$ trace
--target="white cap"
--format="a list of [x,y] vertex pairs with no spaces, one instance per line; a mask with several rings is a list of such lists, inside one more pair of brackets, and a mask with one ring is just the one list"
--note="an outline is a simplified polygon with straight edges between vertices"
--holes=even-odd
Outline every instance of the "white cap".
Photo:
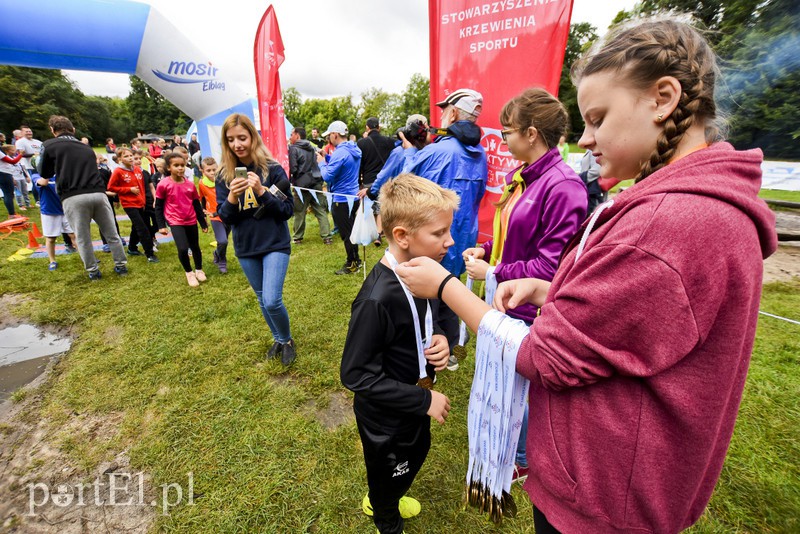
[[464,88],[456,90],[452,93],[444,100],[436,104],[439,108],[444,108],[451,105],[466,112],[477,116],[481,114],[483,100],[482,96],[479,92],[469,89]]
[[329,125],[327,129],[322,135],[322,137],[326,137],[331,133],[336,133],[345,136],[348,134],[348,129],[346,125],[343,121],[334,121]]
[[416,122],[422,123],[424,124],[428,124],[427,118],[423,115],[419,114],[413,114],[408,117],[406,122],[406,126],[410,126]]

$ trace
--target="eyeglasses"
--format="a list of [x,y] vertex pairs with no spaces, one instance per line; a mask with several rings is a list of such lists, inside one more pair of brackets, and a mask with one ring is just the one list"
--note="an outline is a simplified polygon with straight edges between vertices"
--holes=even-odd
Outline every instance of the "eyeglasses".
[[504,129],[500,131],[503,141],[507,141],[507,135],[511,133],[518,132],[520,128],[513,128],[509,129]]

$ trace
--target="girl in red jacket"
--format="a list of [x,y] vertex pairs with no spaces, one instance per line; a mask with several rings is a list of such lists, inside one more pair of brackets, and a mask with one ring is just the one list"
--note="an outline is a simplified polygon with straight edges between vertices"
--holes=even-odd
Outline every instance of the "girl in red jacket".
[[153,238],[145,222],[145,187],[149,187],[144,181],[141,168],[135,165],[135,156],[130,148],[120,148],[115,151],[119,167],[114,169],[106,189],[116,194],[124,210],[130,219],[132,228],[129,240],[127,254],[135,256],[141,254],[137,246],[141,241],[148,263],[158,263],[158,259],[155,255],[153,249]]
[[[703,37],[686,23],[665,19],[634,23],[615,32],[572,68],[586,129],[578,145],[593,152],[604,176],[636,180],[636,184],[597,208],[565,250],[552,283],[534,279],[512,280],[499,285],[493,304],[501,311],[528,301],[542,309],[517,351],[516,371],[530,380],[527,454],[530,471],[524,487],[534,503],[535,532],[676,533],[695,523],[704,511],[720,474],[738,411],[754,341],[762,279],[762,260],[776,250],[775,216],[757,196],[761,183],[760,150],[739,152],[719,138],[714,94],[717,60]],[[476,331],[487,314],[497,314],[433,262],[418,258],[395,271],[418,298],[437,294]]]

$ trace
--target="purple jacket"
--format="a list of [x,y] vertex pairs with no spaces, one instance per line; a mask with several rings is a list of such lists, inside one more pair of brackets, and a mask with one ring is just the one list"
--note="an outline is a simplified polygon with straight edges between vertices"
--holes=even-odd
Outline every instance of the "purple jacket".
[[[561,254],[568,241],[573,237],[586,217],[588,198],[586,186],[574,171],[563,161],[557,148],[553,148],[521,172],[527,187],[515,205],[510,217],[502,257],[494,272],[498,283],[506,280],[532,277],[552,281]],[[506,312],[511,316],[532,323],[538,309],[530,304]],[[483,246],[485,253],[484,260],[489,261],[494,240],[488,240]],[[510,184],[517,168],[506,175],[506,183]]]

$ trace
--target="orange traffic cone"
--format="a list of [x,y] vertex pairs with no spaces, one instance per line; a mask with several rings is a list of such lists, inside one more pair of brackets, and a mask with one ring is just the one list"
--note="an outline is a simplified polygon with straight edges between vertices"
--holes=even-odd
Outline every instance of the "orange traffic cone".
[[32,232],[34,237],[38,239],[43,237],[35,222],[31,224],[33,229]]
[[34,236],[33,232],[29,230],[28,235],[28,248],[34,250],[38,249],[40,245],[39,244]]

